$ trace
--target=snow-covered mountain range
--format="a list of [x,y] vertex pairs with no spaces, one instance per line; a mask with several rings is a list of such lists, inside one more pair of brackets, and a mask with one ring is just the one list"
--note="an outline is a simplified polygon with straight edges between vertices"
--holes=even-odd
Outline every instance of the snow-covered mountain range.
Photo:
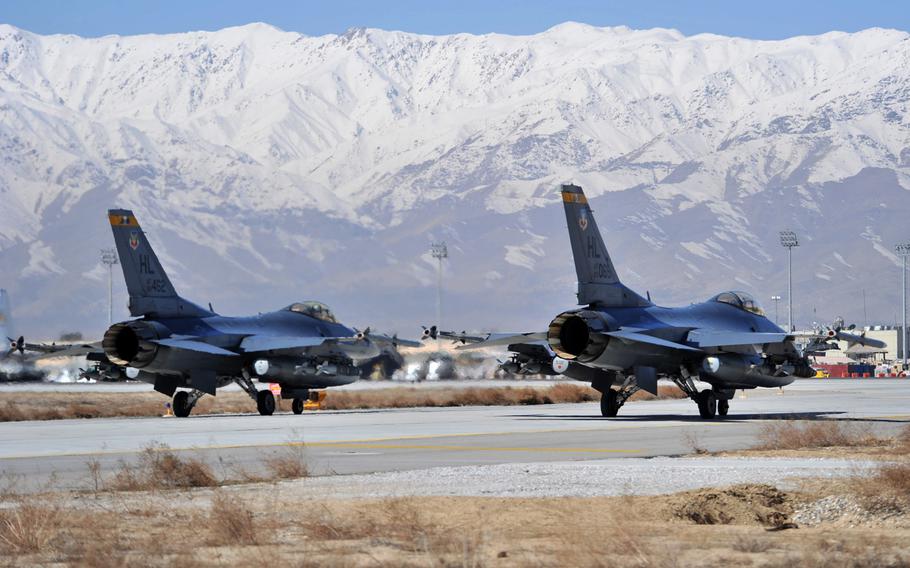
[[[449,243],[444,318],[453,328],[541,329],[558,310],[574,305],[575,280],[557,186],[569,180],[586,187],[618,269],[627,284],[667,306],[697,300],[727,288],[748,289],[761,299],[786,292],[786,258],[777,236],[779,229],[795,229],[803,242],[794,252],[796,320],[803,325],[840,315],[863,324],[863,289],[870,321],[893,322],[899,311],[899,272],[893,244],[910,240],[910,34],[885,28],[769,41],[566,23],[534,36],[472,35],[431,36],[367,29],[314,38],[257,24],[211,32],[120,37],[43,36],[0,24],[0,284],[11,291],[20,330],[36,336],[74,329],[97,335],[106,326],[107,278],[97,249],[112,245],[104,211],[111,206],[133,207],[181,293],[225,313],[264,311],[307,297],[328,301],[345,321],[413,334],[434,315],[435,271],[428,243],[444,239]],[[122,277],[115,273],[115,317],[126,317]]]

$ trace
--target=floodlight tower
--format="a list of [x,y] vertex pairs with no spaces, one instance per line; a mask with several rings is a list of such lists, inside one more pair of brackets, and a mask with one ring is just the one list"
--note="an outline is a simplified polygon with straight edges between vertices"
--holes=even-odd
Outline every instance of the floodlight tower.
[[895,246],[896,254],[902,258],[902,278],[901,282],[902,290],[902,317],[901,340],[902,360],[903,368],[906,369],[908,361],[907,346],[907,286],[906,282],[907,270],[907,259],[910,254],[910,243],[902,243]]
[[772,295],[770,300],[774,301],[775,309],[775,324],[779,324],[779,309],[778,311],[779,301],[782,299],[780,295]]
[[440,340],[438,332],[442,330],[441,322],[442,308],[443,263],[443,261],[448,256],[446,243],[444,242],[431,244],[431,253],[432,257],[438,260],[438,275],[436,315],[437,335],[436,341],[437,351],[440,351]]
[[787,331],[791,333],[794,329],[792,321],[792,248],[799,246],[798,238],[795,232],[791,230],[780,231],[780,241],[782,246],[788,249],[788,326]]
[[112,294],[113,266],[120,263],[115,250],[109,248],[107,249],[101,249],[101,262],[108,266],[109,276],[109,326],[112,325],[112,301],[113,303]]

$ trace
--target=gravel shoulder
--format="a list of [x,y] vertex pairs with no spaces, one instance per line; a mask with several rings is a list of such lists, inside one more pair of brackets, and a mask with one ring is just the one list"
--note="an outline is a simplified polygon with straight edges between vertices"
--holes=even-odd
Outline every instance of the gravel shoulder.
[[660,457],[647,459],[632,458],[604,460],[450,467],[356,475],[314,477],[303,481],[285,482],[281,488],[297,497],[331,494],[337,497],[358,498],[397,496],[475,496],[498,497],[598,497],[632,495],[657,495],[709,487],[716,487],[744,483],[770,483],[783,489],[796,489],[805,478],[824,479],[846,478],[874,467],[876,462],[829,458],[711,457],[670,458]]

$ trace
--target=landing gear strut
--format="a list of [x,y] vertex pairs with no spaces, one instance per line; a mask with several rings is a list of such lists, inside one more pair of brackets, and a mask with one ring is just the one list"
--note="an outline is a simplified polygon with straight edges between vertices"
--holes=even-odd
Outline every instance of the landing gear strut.
[[258,412],[262,415],[273,415],[276,405],[274,396],[270,390],[259,391],[253,382],[250,374],[248,370],[244,367],[241,377],[235,377],[234,380],[256,403]]
[[681,367],[680,372],[680,376],[673,379],[677,386],[691,399],[697,403],[699,414],[703,419],[713,419],[716,415],[727,416],[729,409],[729,400],[733,395],[733,391],[727,390],[718,390],[710,389],[699,392],[693,380],[698,378],[697,375],[691,374],[685,367]]
[[621,387],[617,391],[610,387],[606,387],[601,391],[602,395],[600,403],[602,416],[607,417],[616,417],[619,410],[632,395],[640,389],[631,378],[627,378]]
[[191,391],[179,391],[175,393],[172,402],[172,411],[176,417],[188,417],[195,405],[204,393],[195,389]]

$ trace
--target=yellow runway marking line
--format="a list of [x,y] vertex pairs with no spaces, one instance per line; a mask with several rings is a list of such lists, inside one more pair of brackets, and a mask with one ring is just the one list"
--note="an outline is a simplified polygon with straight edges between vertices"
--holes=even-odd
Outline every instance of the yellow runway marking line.
[[[610,433],[620,430],[677,428],[688,423],[669,423],[649,426],[634,425],[592,428],[548,429],[538,429],[522,431],[431,434],[407,436],[397,436],[333,441],[329,442],[286,441],[281,442],[201,445],[185,447],[168,447],[172,451],[181,452],[197,450],[222,450],[252,448],[272,448],[290,446],[313,446],[321,444],[369,444],[391,442],[402,440],[415,440],[488,436],[499,436],[533,434],[591,432],[601,431],[606,433]],[[103,449],[96,451],[68,452],[45,454],[24,454],[2,457],[0,461],[7,459],[70,457],[102,455],[135,454],[144,451],[145,447],[137,449],[111,450]],[[696,424],[700,426],[721,426],[724,422],[706,422]]]

